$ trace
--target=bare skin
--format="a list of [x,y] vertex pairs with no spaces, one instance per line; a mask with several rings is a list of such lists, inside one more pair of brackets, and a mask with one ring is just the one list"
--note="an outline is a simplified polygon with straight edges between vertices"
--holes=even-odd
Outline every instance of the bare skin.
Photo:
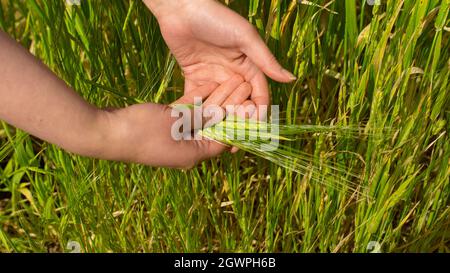
[[[39,61],[0,30],[0,119],[73,153],[96,158],[139,163],[154,166],[181,168],[191,168],[198,162],[219,155],[227,148],[213,141],[204,140],[176,141],[171,137],[171,128],[174,121],[170,106],[148,103],[111,111],[106,111],[89,104]],[[147,0],[145,2],[158,18],[166,41],[186,74],[185,94],[177,103],[186,103],[193,102],[194,95],[203,98],[206,104],[223,106],[228,105],[267,105],[269,101],[267,83],[263,72],[276,80],[286,82],[293,79],[289,72],[283,70],[278,64],[250,24],[238,15],[212,0],[183,1],[169,0]],[[177,5],[181,16],[178,18],[166,10],[171,5]],[[212,18],[222,18],[214,26]],[[253,34],[242,40],[239,35]],[[210,23],[201,24],[202,18]]]
[[[42,139],[55,144],[68,151],[81,155],[102,159],[141,163],[147,165],[180,168],[191,168],[199,161],[216,156],[225,151],[226,147],[215,142],[206,140],[175,141],[171,135],[171,127],[175,119],[171,117],[171,107],[164,105],[146,103],[112,111],[102,110],[90,105],[38,60],[0,30],[0,83],[0,118],[5,121]],[[243,82],[242,77],[236,75],[221,85],[213,84],[204,85],[179,99],[182,103],[193,101],[194,96],[203,98],[210,104],[222,105],[227,99],[239,101],[239,87]],[[205,99],[218,97],[215,93],[220,94],[227,93],[226,97],[213,100]]]
[[[251,85],[251,94],[247,98],[242,91],[240,99],[246,98],[242,106],[256,109],[250,118],[264,120],[266,116],[265,108],[259,106],[266,106],[270,104],[268,85],[265,75],[277,81],[286,83],[295,80],[295,76],[280,65],[265,44],[254,27],[246,20],[238,14],[214,0],[143,0],[157,18],[165,41],[184,72],[185,80],[185,92],[188,93],[202,85],[209,82],[222,83],[236,73],[240,75]],[[237,152],[239,148],[233,147],[231,153]],[[239,105],[234,101],[230,101],[235,105]]]
[[184,72],[185,78],[185,92],[187,93],[204,84],[210,82],[222,83],[228,79],[234,74],[238,74],[244,77],[245,81],[251,84],[252,90],[249,98],[255,106],[269,105],[269,97],[268,86],[265,75],[279,82],[292,82],[296,77],[286,70],[282,68],[265,44],[254,27],[246,20],[238,14],[214,0],[143,0],[157,18],[165,41]]

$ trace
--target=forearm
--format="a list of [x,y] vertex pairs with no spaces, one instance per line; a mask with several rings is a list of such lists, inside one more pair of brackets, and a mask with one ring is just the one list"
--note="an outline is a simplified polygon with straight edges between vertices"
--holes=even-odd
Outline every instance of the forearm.
[[93,156],[101,158],[106,156],[104,149],[107,122],[101,111],[86,102],[62,81],[53,74],[48,68],[35,58],[17,43],[8,37],[4,32],[0,31],[0,119],[5,121],[44,140],[51,142],[69,151],[82,155]]

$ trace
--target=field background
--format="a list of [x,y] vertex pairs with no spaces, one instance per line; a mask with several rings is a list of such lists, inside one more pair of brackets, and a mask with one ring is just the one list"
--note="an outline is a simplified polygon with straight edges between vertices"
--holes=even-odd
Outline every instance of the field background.
[[[279,167],[263,159],[241,152],[234,156],[226,154],[219,159],[207,161],[189,172],[94,160],[69,154],[4,123],[0,123],[0,252],[64,252],[69,241],[79,242],[82,252],[225,252],[366,252],[370,241],[379,242],[382,252],[450,252],[450,140],[448,135],[450,127],[450,79],[449,0],[381,0],[381,5],[371,6],[364,1],[346,0],[291,1],[273,0],[235,0],[226,3],[254,24],[282,64],[299,76],[295,83],[287,85],[270,82],[273,104],[279,104],[287,124],[363,124],[372,130],[392,129],[392,135],[384,139],[346,139],[336,145],[325,138],[304,140],[289,144],[294,149],[310,153],[314,162],[326,158],[359,170],[363,174],[360,191],[346,191],[314,182],[308,172],[299,174]],[[123,106],[147,101],[169,103],[182,94],[183,79],[176,63],[167,50],[155,20],[140,0],[120,1],[81,0],[81,6],[67,6],[64,1],[0,0],[0,26],[44,62],[87,100],[99,106]]]

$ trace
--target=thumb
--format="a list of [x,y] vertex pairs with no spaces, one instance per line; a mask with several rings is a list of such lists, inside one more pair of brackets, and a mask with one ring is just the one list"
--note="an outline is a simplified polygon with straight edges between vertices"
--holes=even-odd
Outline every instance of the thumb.
[[257,31],[251,24],[247,31],[243,35],[242,43],[241,48],[242,52],[247,55],[252,62],[256,64],[260,70],[264,72],[267,76],[278,82],[290,82],[296,80],[296,77],[290,72],[282,67],[271,52],[259,35]]
[[205,160],[211,158],[216,157],[223,153],[225,151],[229,149],[225,144],[220,143],[213,140],[203,139],[205,140],[201,140],[199,145],[201,148],[200,152],[201,154],[201,160]]
[[228,149],[228,147],[218,142],[211,140],[202,139],[204,140],[184,140],[182,144],[178,149],[179,153],[183,155],[183,159],[181,160],[180,165],[183,168],[190,169],[194,167],[201,162],[218,156]]

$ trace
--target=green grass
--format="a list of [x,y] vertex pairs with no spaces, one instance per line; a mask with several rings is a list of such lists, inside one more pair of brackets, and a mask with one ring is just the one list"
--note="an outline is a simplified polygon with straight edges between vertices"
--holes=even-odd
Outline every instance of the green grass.
[[[299,77],[295,83],[287,85],[270,82],[273,104],[280,104],[281,118],[286,126],[363,126],[365,131],[379,134],[389,127],[390,133],[382,138],[375,137],[330,139],[326,134],[280,142],[290,154],[309,154],[312,164],[325,160],[359,174],[357,187],[350,190],[334,187],[329,183],[318,183],[315,168],[306,168],[300,172],[280,166],[260,156],[242,152],[205,162],[189,172],[94,160],[69,154],[4,123],[0,127],[0,251],[66,251],[68,241],[78,241],[85,252],[134,251],[156,252],[213,251],[252,252],[366,252],[369,241],[378,241],[385,252],[450,252],[450,140],[448,135],[450,127],[450,65],[449,0],[425,0],[383,1],[381,6],[369,6],[362,1],[317,1],[239,0],[229,5],[252,22],[280,61]],[[28,48],[89,101],[99,106],[121,106],[148,101],[170,103],[182,94],[183,81],[180,71],[164,44],[155,20],[139,0],[121,1],[83,1],[80,7],[66,7],[64,1],[0,0],[0,27]]]

